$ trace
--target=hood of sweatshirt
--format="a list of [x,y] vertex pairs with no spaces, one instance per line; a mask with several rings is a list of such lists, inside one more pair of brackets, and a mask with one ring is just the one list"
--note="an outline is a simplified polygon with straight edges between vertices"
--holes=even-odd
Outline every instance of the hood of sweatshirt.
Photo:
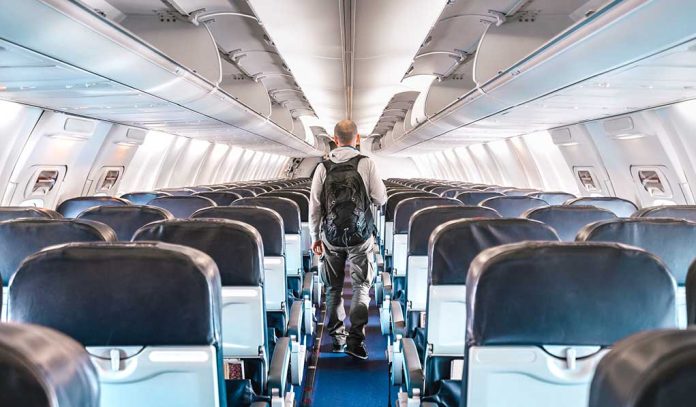
[[329,153],[329,158],[332,162],[337,163],[342,163],[347,161],[360,154],[360,153],[357,149],[350,147],[340,147],[333,150]]

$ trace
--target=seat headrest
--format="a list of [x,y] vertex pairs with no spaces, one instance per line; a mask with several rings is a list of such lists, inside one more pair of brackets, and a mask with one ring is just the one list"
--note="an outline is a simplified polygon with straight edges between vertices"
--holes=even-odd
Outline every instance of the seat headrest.
[[299,206],[301,219],[302,222],[308,222],[309,214],[309,199],[305,195],[298,192],[286,191],[280,190],[269,192],[263,195],[264,197],[269,196],[286,198],[292,200]]
[[693,249],[693,245],[696,240],[696,223],[678,219],[652,218],[623,218],[594,223],[585,227],[579,232],[577,237],[578,241],[610,242],[623,243],[641,248],[655,255],[665,263],[678,284],[682,286],[685,282],[689,266],[696,257],[696,253]]
[[194,194],[193,196],[199,196],[204,197],[210,199],[215,202],[217,206],[228,206],[232,204],[236,200],[241,199],[241,196],[237,194],[232,192],[214,191],[208,191],[206,192],[199,192]]
[[110,228],[102,223],[85,220],[65,219],[19,219],[10,221],[0,222],[0,275],[3,285],[7,286],[22,261],[28,256],[47,247],[59,244],[74,242],[116,241],[117,237],[115,232]]
[[228,189],[221,190],[224,192],[231,192],[236,194],[242,197],[242,198],[249,197],[254,197],[257,195],[252,191],[247,189],[239,188],[232,188]]
[[166,210],[155,206],[129,205],[131,206],[111,207],[94,207],[83,212],[79,215],[77,219],[93,221],[102,223],[108,226],[115,231],[118,240],[123,241],[130,241],[136,231],[141,227],[149,223],[162,220],[173,219],[173,215]]
[[220,277],[214,261],[207,255],[193,248],[157,242],[120,243],[74,243],[48,248],[27,258],[22,264],[11,283],[9,291],[8,317],[12,321],[37,324],[55,329],[66,334],[86,346],[154,346],[218,345],[220,338]]
[[590,205],[606,209],[612,211],[619,217],[629,217],[638,210],[637,206],[632,202],[628,200],[616,197],[582,197],[580,198],[572,199],[565,203],[568,205]]
[[266,256],[284,256],[284,234],[283,221],[279,214],[272,209],[254,206],[231,206],[229,207],[221,207],[205,208],[198,211],[190,217],[194,219],[201,219],[205,218],[233,220],[243,222],[250,225],[256,229],[262,237],[264,254]]
[[428,255],[428,246],[430,237],[432,233],[436,228],[445,223],[453,220],[479,218],[500,218],[500,216],[495,210],[478,206],[438,206],[421,209],[412,215],[409,230],[408,255],[413,256],[424,256]]
[[72,339],[56,331],[43,327],[25,324],[3,323],[0,327],[0,398],[3,406],[32,407],[99,407],[99,379],[96,370],[84,348]]
[[424,208],[436,206],[460,206],[463,204],[459,201],[454,199],[435,197],[416,197],[414,198],[410,198],[400,201],[395,208],[394,225],[394,233],[399,234],[404,234],[409,232],[409,226],[412,215],[419,210]]
[[528,219],[540,221],[552,227],[557,233],[562,241],[574,241],[579,231],[585,226],[591,223],[605,220],[616,219],[616,215],[612,212],[608,210],[592,206],[576,206],[555,205],[530,209],[522,216]]
[[164,197],[159,197],[152,200],[148,203],[148,205],[162,208],[168,211],[176,218],[184,219],[189,217],[196,211],[203,208],[216,206],[215,202],[208,198],[200,196],[168,196]]
[[120,198],[128,201],[135,205],[146,205],[152,200],[159,197],[167,196],[171,196],[171,194],[164,192],[135,192],[123,194]]
[[524,196],[503,196],[501,197],[493,197],[480,202],[480,205],[494,209],[504,217],[520,217],[527,210],[544,206],[548,206],[548,203],[540,199]]
[[663,206],[658,206],[643,208],[633,214],[632,217],[651,218],[670,218],[683,219],[691,221],[696,221],[696,205],[665,205]]
[[0,221],[4,221],[25,218],[59,219],[63,217],[58,212],[48,209],[32,207],[0,207]]
[[415,191],[413,192],[400,192],[395,194],[388,197],[385,207],[384,213],[386,222],[393,222],[395,213],[396,206],[402,201],[406,199],[418,197],[436,197],[436,195],[427,192],[419,191]]
[[114,197],[100,196],[85,196],[68,199],[64,201],[57,207],[56,211],[66,218],[76,218],[82,211],[95,206],[125,206],[130,205],[130,202],[124,199]]
[[465,188],[451,188],[442,192],[441,195],[442,197],[451,198],[455,198],[456,200],[456,196],[464,192],[469,192],[471,191]]
[[545,201],[550,205],[562,205],[569,200],[575,199],[577,197],[572,194],[564,192],[533,192],[526,195],[528,196],[541,199]]
[[223,286],[263,286],[264,275],[263,270],[263,246],[261,237],[257,231],[248,224],[237,221],[222,219],[209,219],[177,219],[154,222],[139,229],[133,236],[133,241],[157,241],[191,247],[209,255],[215,262],[219,271],[221,281]]
[[644,330],[676,327],[675,283],[661,260],[644,250],[616,243],[523,242],[491,248],[481,253],[471,265],[467,285],[467,344],[472,345],[543,345],[610,346],[619,340]]
[[185,188],[194,192],[194,194],[204,192],[209,192],[214,190],[210,187],[206,186],[194,186],[196,187],[191,187]]
[[260,197],[248,198],[243,198],[234,202],[232,206],[256,206],[271,209],[277,212],[283,218],[284,234],[299,234],[301,229],[300,212],[299,206],[293,201],[287,198],[275,197]]
[[663,330],[640,333],[619,342],[599,363],[593,377],[588,406],[593,407],[617,406],[628,407],[683,407],[692,406],[696,397],[696,330]]
[[510,218],[490,219],[463,219],[450,221],[439,226],[432,232],[429,243],[429,278],[430,284],[441,285],[462,285],[467,284],[467,274],[470,264],[479,253],[486,249],[505,244],[526,241],[557,241],[558,237],[550,227],[540,222],[524,219]]
[[533,193],[539,192],[538,190],[532,189],[520,189],[515,188],[511,189],[508,189],[502,192],[506,196],[528,196]]
[[478,192],[463,192],[457,195],[456,194],[456,199],[460,200],[464,205],[473,206],[479,205],[483,201],[490,198],[496,197],[500,197],[505,196],[499,192],[494,192],[480,191]]
[[168,189],[163,189],[156,191],[159,192],[163,192],[167,194],[169,195],[167,196],[188,196],[192,195],[195,191],[192,190],[187,188],[170,188]]

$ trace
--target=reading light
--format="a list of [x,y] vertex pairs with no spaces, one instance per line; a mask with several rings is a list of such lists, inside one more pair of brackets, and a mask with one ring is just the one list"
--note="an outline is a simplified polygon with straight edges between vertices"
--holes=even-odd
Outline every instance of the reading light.
[[55,133],[57,134],[51,134],[46,136],[53,139],[69,141],[74,141],[78,142],[85,141],[89,139],[89,136],[84,136],[73,134],[59,133]]
[[645,137],[645,135],[643,134],[621,134],[613,136],[614,139],[623,140],[628,140],[639,139]]

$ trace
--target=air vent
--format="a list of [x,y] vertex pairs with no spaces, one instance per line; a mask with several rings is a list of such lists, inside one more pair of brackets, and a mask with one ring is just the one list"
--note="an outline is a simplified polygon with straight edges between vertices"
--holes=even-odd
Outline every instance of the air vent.
[[275,47],[275,43],[267,36],[269,35],[264,34],[263,37],[264,42],[266,42],[269,46],[274,47]]
[[625,133],[630,131],[634,129],[634,125],[633,120],[629,117],[623,117],[617,119],[607,120],[603,122],[603,126],[605,130],[609,135],[613,135]]
[[95,126],[95,122],[91,121],[73,118],[67,118],[64,124],[64,130],[74,133],[91,133]]

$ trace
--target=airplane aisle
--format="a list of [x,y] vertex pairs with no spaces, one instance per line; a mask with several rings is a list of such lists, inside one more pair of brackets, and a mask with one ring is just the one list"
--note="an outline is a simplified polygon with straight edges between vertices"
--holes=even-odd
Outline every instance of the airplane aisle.
[[[379,407],[394,405],[397,388],[393,388],[390,393],[388,364],[386,356],[386,339],[382,336],[379,323],[379,314],[374,302],[374,293],[372,289],[369,311],[369,321],[366,331],[366,344],[369,354],[369,360],[359,360],[342,353],[337,354],[331,352],[331,338],[326,330],[322,334],[320,352],[313,389],[314,393],[311,397],[311,407],[345,406],[358,405],[362,407]],[[352,290],[349,276],[344,283],[344,300],[347,312],[351,302]],[[348,316],[345,324],[349,324]]]

